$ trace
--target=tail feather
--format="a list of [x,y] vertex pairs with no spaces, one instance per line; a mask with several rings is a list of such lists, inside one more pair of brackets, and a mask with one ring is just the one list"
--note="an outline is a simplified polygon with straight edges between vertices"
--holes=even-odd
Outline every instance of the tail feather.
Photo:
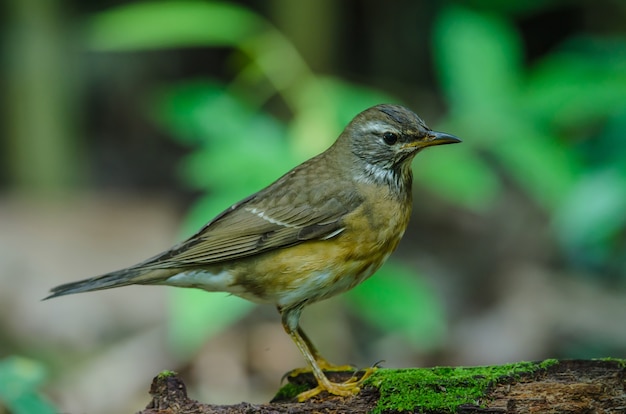
[[50,290],[51,294],[43,299],[44,300],[66,295],[85,292],[108,289],[135,284],[155,284],[178,272],[168,269],[127,268],[100,276],[60,285],[55,287]]

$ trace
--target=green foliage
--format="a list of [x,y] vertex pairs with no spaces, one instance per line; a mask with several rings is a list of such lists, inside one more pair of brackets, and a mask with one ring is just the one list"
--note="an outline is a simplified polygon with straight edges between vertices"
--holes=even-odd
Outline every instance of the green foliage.
[[210,294],[201,290],[185,289],[174,289],[171,295],[168,329],[168,337],[172,350],[182,361],[187,359],[200,349],[207,339],[223,330],[247,314],[254,305],[249,302],[222,294]]
[[563,47],[541,60],[529,73],[526,89],[521,101],[525,111],[554,128],[573,130],[575,135],[579,135],[572,128],[581,128],[580,132],[589,132],[585,127],[605,119],[626,107],[623,97],[626,93],[626,39],[619,41],[608,41],[595,38],[581,36],[566,43]]
[[[626,175],[611,168],[590,173],[583,177],[571,193],[556,217],[554,224],[562,245],[571,252],[574,258],[595,266],[601,266],[605,263],[610,263],[614,251],[613,247],[619,240],[620,235],[626,226]],[[626,263],[617,263],[623,267]]]
[[[266,113],[260,111],[229,93],[223,86],[204,82],[193,82],[171,88],[156,99],[155,119],[172,132],[176,138],[194,150],[183,162],[181,170],[183,182],[197,189],[213,191],[219,193],[229,193],[232,189],[241,190],[246,195],[268,184],[296,164],[296,160],[287,147],[285,126]],[[221,209],[226,208],[228,203],[216,206]],[[276,160],[268,164],[267,159]]]
[[129,4],[100,13],[87,27],[88,42],[93,49],[103,51],[122,51],[156,49],[181,45],[224,46],[232,46],[237,45],[258,32],[263,23],[256,15],[241,7],[230,3],[213,3],[193,1],[177,1],[175,2],[161,2]]
[[[514,100],[519,91],[522,71],[520,40],[512,27],[505,19],[486,14],[477,13],[464,8],[451,6],[441,13],[434,27],[435,57],[437,61],[442,84],[451,102],[453,112],[482,117],[486,112],[496,117],[514,105]],[[478,139],[487,140],[490,136],[483,136]]]
[[0,360],[0,406],[3,405],[7,407],[12,414],[55,414],[57,411],[49,402],[38,393],[37,389],[44,381],[46,377],[46,370],[41,364],[33,360],[15,356]]
[[[574,154],[563,150],[556,136],[545,130],[523,111],[519,103],[524,84],[522,75],[520,42],[511,24],[502,18],[480,14],[464,9],[451,7],[440,16],[435,28],[435,54],[441,74],[443,84],[452,106],[452,118],[448,121],[464,132],[464,138],[479,150],[492,154],[504,170],[510,174],[535,199],[548,208],[554,208],[571,187],[577,178],[578,163]],[[481,188],[483,177],[478,177],[481,181],[466,184],[473,188]],[[490,169],[491,174],[496,174],[495,169]]]
[[[597,39],[581,36],[570,41],[529,68],[523,68],[521,43],[514,27],[506,18],[473,11],[452,5],[441,14],[435,25],[434,49],[442,84],[452,106],[451,116],[444,122],[463,132],[463,137],[472,150],[489,155],[489,161],[497,163],[497,169],[478,162],[480,174],[464,176],[465,186],[480,193],[487,187],[489,198],[494,199],[502,186],[500,172],[515,180],[531,199],[543,207],[554,220],[554,230],[564,251],[568,253],[575,264],[604,269],[605,275],[614,272],[626,274],[625,246],[618,241],[626,226],[624,218],[626,170],[626,142],[623,138],[626,124],[626,40]],[[483,200],[486,195],[481,194],[475,197]]]
[[[492,168],[474,152],[470,150],[464,151],[449,151],[429,151],[427,155],[420,157],[414,169],[415,179],[421,184],[430,183],[429,189],[453,204],[459,205],[477,212],[482,212],[492,206],[500,191],[501,183]],[[439,128],[445,131],[458,129],[453,126]],[[432,187],[436,182],[436,191]],[[463,141],[464,146],[467,141]]]
[[[625,253],[619,238],[625,226],[626,140],[622,139],[626,126],[626,42],[581,37],[568,42],[530,67],[525,66],[522,42],[507,13],[532,13],[548,3],[537,1],[512,6],[499,2],[477,0],[472,3],[484,10],[480,12],[456,5],[445,5],[434,23],[433,50],[441,83],[452,110],[439,129],[458,134],[464,141],[463,147],[421,156],[415,169],[416,181],[452,204],[479,212],[491,207],[511,180],[553,219],[555,232],[564,250],[578,263],[626,268]],[[235,58],[230,62],[233,78],[226,84],[212,80],[189,80],[156,91],[150,109],[153,119],[192,151],[181,163],[181,180],[205,194],[191,210],[183,233],[187,236],[229,205],[267,185],[294,166],[327,147],[356,113],[376,103],[399,101],[385,93],[338,79],[314,74],[288,40],[268,22],[247,9],[229,3],[183,2],[145,2],[121,6],[96,15],[85,28],[91,48],[101,51],[142,50],[202,45],[232,48]],[[374,326],[402,331],[415,345],[433,346],[422,338],[442,339],[443,311],[412,271],[390,266],[351,295],[351,302]],[[246,313],[250,305],[238,300],[179,289],[173,292],[171,339],[182,355],[191,355],[207,336]],[[289,123],[270,115],[266,103],[277,97],[291,113]],[[375,302],[377,312],[368,311]]]
[[418,349],[426,349],[433,348],[440,344],[444,337],[445,331],[445,316],[441,303],[432,289],[416,276],[413,270],[388,262],[376,274],[357,289],[352,290],[347,294],[350,304],[354,306],[359,315],[383,330],[400,333],[405,337]]

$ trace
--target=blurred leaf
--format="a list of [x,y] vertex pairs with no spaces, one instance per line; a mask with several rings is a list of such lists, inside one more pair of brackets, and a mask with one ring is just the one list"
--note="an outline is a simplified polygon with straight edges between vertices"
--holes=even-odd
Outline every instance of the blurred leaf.
[[201,348],[207,339],[234,323],[248,313],[255,305],[250,302],[221,293],[209,293],[194,289],[173,289],[171,296],[168,330],[169,340],[173,350],[179,357],[186,360]]
[[497,116],[497,112],[511,108],[513,101],[519,90],[521,77],[521,47],[518,35],[508,21],[486,14],[480,14],[460,7],[450,6],[443,11],[435,22],[433,51],[443,87],[456,112],[479,113],[483,116]]
[[176,85],[169,85],[154,93],[150,100],[150,115],[154,121],[171,132],[174,139],[186,145],[194,145],[203,144],[207,142],[206,125],[203,118],[206,113],[210,114],[215,101],[223,101],[222,105],[228,107],[234,105],[225,95],[225,89],[223,85],[217,82],[206,80],[189,81]]
[[369,107],[382,103],[392,103],[397,100],[389,95],[374,89],[352,84],[332,77],[318,77],[299,86],[298,90],[297,105],[298,110],[289,126],[289,133],[296,153],[305,157],[311,157],[324,150],[333,143],[338,136],[355,115]]
[[[306,84],[315,76],[292,43],[280,32],[269,27],[263,34],[255,36],[248,41],[240,45],[240,50],[251,59],[250,64],[241,72],[242,77],[235,79],[233,86],[243,91],[243,85],[237,85],[238,81],[260,79],[260,73],[264,76],[274,90],[275,93],[283,98],[288,107],[293,108],[300,85]],[[249,100],[256,100],[251,95]]]
[[[442,81],[451,100],[454,111],[450,123],[462,131],[462,137],[472,141],[475,146],[493,155],[500,164],[535,200],[548,209],[555,209],[572,188],[580,172],[580,163],[574,153],[532,116],[535,112],[522,110],[523,100],[520,93],[523,88],[521,68],[521,48],[518,36],[511,25],[505,20],[478,14],[458,7],[448,7],[438,20],[435,29],[435,56],[442,73]],[[494,180],[487,181],[488,188],[495,189]],[[476,179],[488,180],[488,174],[483,174]],[[460,187],[460,183],[451,187]],[[492,196],[496,191],[490,190]]]
[[578,262],[596,265],[608,262],[613,248],[612,242],[626,225],[626,170],[606,169],[588,174],[581,179],[555,217],[554,226],[561,244],[573,254]]
[[207,188],[228,192],[245,188],[254,193],[267,185],[298,164],[287,151],[286,144],[278,145],[271,145],[267,142],[263,142],[262,135],[257,142],[251,135],[249,141],[243,142],[236,148],[231,148],[235,145],[228,145],[197,151],[189,155],[184,161],[182,168],[183,178],[186,183],[198,188]]
[[39,363],[33,360],[15,356],[4,359],[0,361],[0,399],[9,409],[14,414],[54,414],[58,411],[48,402],[37,394],[36,389],[44,380],[46,376],[45,368]]
[[387,332],[398,332],[405,336],[413,345],[422,349],[432,348],[440,344],[445,334],[446,325],[444,311],[440,302],[431,288],[411,270],[388,261],[376,274],[361,285],[347,294],[350,303],[357,308],[358,315],[364,318],[370,323]]
[[250,134],[252,128],[268,139],[277,142],[284,138],[284,127],[269,115],[260,111],[254,106],[232,93],[221,83],[204,80],[183,82],[163,89],[154,95],[151,111],[153,118],[173,132],[175,138],[186,144],[206,144],[212,142],[230,143],[239,144],[240,140],[257,137]]
[[549,55],[531,70],[523,100],[524,109],[537,118],[562,128],[567,126],[571,128],[600,120],[625,105],[624,98],[626,94],[626,44],[622,43],[615,44],[611,49],[612,53],[602,53],[594,50],[600,47],[589,39],[580,46],[573,50],[562,51]]
[[626,131],[626,101],[623,107],[607,118],[603,130],[600,130],[598,135],[591,136],[579,145],[578,150],[579,154],[593,169],[604,168],[611,165],[621,170],[626,169],[626,139],[624,139]]
[[397,98],[374,88],[356,84],[337,78],[319,76],[312,82],[308,84],[302,89],[301,102],[301,110],[303,111],[315,106],[316,103],[321,102],[329,105],[333,115],[332,121],[342,129],[353,119],[356,114],[372,106],[383,103],[397,103]]
[[[494,171],[479,158],[471,149],[454,147],[456,148],[437,149],[429,151],[427,155],[417,155],[413,168],[416,181],[427,187],[432,191],[454,204],[478,211],[488,208],[493,202],[500,190],[500,183]],[[420,196],[416,194],[416,203]]]
[[260,189],[272,182],[298,163],[289,149],[284,126],[270,115],[259,111],[232,94],[221,85],[204,82],[193,82],[183,84],[160,93],[152,114],[172,132],[177,139],[189,144],[195,144],[196,148],[183,162],[181,169],[184,182],[196,188],[230,192],[234,190],[246,189],[251,193]]
[[97,14],[87,25],[87,35],[88,43],[94,50],[111,51],[145,50],[180,46],[232,46],[240,43],[253,36],[264,28],[264,22],[253,13],[232,3],[222,3],[199,1],[171,1],[167,2],[144,2],[125,5]]
[[574,186],[580,173],[581,167],[575,153],[556,137],[531,127],[529,120],[519,119],[510,119],[507,135],[502,137],[502,142],[489,148],[498,158],[504,167],[529,194],[545,208],[552,210],[557,208]]

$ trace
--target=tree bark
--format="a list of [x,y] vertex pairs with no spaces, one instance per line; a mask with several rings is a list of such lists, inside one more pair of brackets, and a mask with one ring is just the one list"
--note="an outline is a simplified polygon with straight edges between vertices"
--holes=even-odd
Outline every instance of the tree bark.
[[[626,413],[626,360],[571,360],[537,364],[526,372],[517,371],[488,380],[488,384],[477,398],[473,397],[469,403],[459,399],[459,404],[436,407],[419,402],[419,392],[434,391],[444,397],[453,391],[445,372],[458,373],[468,369],[469,378],[485,377],[476,373],[473,368],[448,368],[401,370],[384,370],[377,380],[367,382],[359,394],[345,398],[323,394],[303,403],[291,401],[279,401],[262,404],[210,405],[191,400],[187,397],[185,385],[175,373],[161,374],[154,378],[150,391],[152,400],[145,409],[137,414],[265,413],[368,413],[372,412],[389,413],[399,412],[440,413],[599,413]],[[399,396],[401,400],[417,401],[414,407],[381,405],[380,400],[385,392],[382,386],[385,382],[394,381],[394,376],[429,370],[438,370],[443,373],[426,386],[422,383],[416,383],[405,389],[391,387],[395,392],[415,394],[408,396]],[[309,373],[288,380],[293,384],[315,385],[314,380]],[[331,381],[346,381],[351,373],[330,373]],[[468,387],[467,394],[471,393],[471,380],[462,380],[460,385]],[[278,395],[286,393],[282,389]],[[488,369],[499,367],[484,367]]]

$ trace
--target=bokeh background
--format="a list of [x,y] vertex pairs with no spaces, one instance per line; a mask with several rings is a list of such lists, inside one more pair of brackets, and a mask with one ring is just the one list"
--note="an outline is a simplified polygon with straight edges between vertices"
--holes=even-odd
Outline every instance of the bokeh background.
[[188,236],[225,207],[269,183],[294,166],[327,147],[356,113],[378,102],[404,103],[423,117],[431,127],[461,136],[463,144],[426,151],[415,159],[414,215],[396,255],[376,276],[348,294],[307,308],[301,323],[330,361],[368,366],[382,359],[387,367],[490,364],[548,358],[626,357],[626,3],[618,0],[448,1],[369,1],[291,0],[218,2],[204,1],[67,1],[9,0],[0,7],[2,121],[0,125],[0,413],[86,413],[135,412],[147,404],[150,379],[164,368],[181,372],[193,398],[212,403],[268,402],[286,372],[304,362],[281,327],[275,310],[222,294],[161,287],[131,287],[40,302],[51,286],[129,266]]

